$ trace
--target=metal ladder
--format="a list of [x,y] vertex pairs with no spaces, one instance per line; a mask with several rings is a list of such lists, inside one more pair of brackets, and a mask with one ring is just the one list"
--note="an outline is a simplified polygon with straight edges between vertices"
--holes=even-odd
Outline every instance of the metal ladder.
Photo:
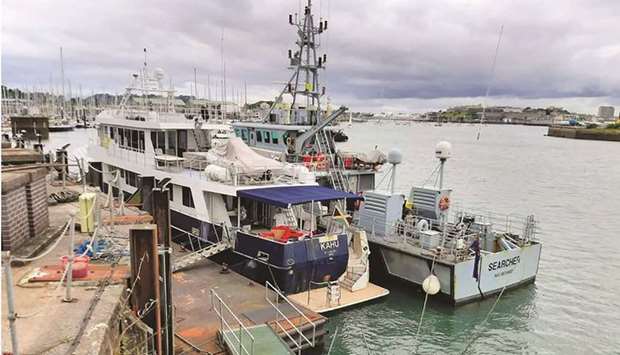
[[173,273],[186,268],[192,266],[206,258],[208,258],[226,250],[232,246],[226,241],[220,241],[220,242],[213,244],[184,256],[175,261],[172,266],[172,271]]
[[[200,151],[204,151],[208,149],[208,140],[206,136],[206,134],[201,128],[202,124],[196,124],[194,125],[193,134],[196,145],[199,149]],[[201,139],[199,139],[199,136],[204,139],[205,145],[201,145]]]
[[342,167],[339,163],[335,152],[333,151],[325,130],[321,129],[316,134],[315,138],[318,148],[321,153],[325,154],[328,160],[328,170],[333,189],[344,191],[349,191],[348,181],[345,177],[342,171]]
[[[268,280],[265,284],[265,298],[276,312],[276,316],[275,320],[268,322],[277,333],[282,333],[292,344],[291,348],[299,355],[304,348],[314,348],[316,345],[316,330],[317,324],[312,320],[273,285]],[[304,322],[308,332],[308,337],[304,333],[303,327],[299,322]],[[284,314],[284,307],[288,308],[292,314]],[[291,318],[296,318],[300,321],[293,322]],[[310,328],[312,331],[310,334]]]
[[212,309],[216,314],[220,322],[220,331],[219,333],[223,341],[229,348],[234,355],[254,355],[255,339],[251,332],[215,291],[213,288],[210,291]]
[[292,207],[291,207],[284,209],[284,212],[286,219],[288,225],[293,228],[297,228],[298,224],[298,222]]

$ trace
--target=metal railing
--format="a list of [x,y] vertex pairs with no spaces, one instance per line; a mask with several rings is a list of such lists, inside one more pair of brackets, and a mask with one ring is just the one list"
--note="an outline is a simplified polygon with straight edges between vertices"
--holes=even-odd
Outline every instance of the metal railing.
[[477,223],[487,223],[492,225],[493,230],[497,233],[513,235],[519,235],[529,240],[537,240],[536,237],[539,231],[538,223],[533,214],[525,216],[514,213],[505,214],[492,212],[479,209],[465,208],[460,205],[456,205],[452,210],[452,216],[454,221],[459,221],[465,216],[474,217]]
[[[215,291],[211,288],[210,293],[212,307],[220,321],[220,330],[222,337],[229,343],[231,352],[238,355],[245,354],[250,355],[254,354],[254,345],[255,339],[248,329],[232,311]],[[226,319],[226,315],[224,311],[233,319],[238,327],[237,329],[233,329]],[[244,332],[250,343],[250,349],[248,350],[242,341]]]
[[[373,230],[371,234],[375,238],[382,238],[387,242],[395,244],[409,245],[423,249],[422,235],[424,230],[432,230],[438,232],[438,236],[437,247],[442,247],[437,258],[455,258],[455,260],[463,260],[474,256],[469,250],[469,246],[471,245],[475,238],[482,235],[478,232],[459,227],[458,223],[446,222],[445,227],[445,232],[443,225],[440,221],[418,216],[415,216],[408,221],[398,220],[390,224],[384,224],[383,226],[387,232],[382,236],[377,235],[374,231],[377,226],[376,222],[372,224]],[[427,225],[423,230],[418,229],[418,225],[422,220],[426,221]]]
[[[291,340],[300,355],[303,346],[306,342],[311,348],[315,348],[316,332],[316,324],[313,322],[285,296],[275,287],[268,281],[265,283],[265,298],[272,306],[276,312],[275,324],[280,328],[280,330],[286,334],[287,338]],[[283,299],[295,312],[309,324],[312,326],[312,340],[308,339],[303,333],[301,329],[296,326],[280,309],[278,305]],[[290,327],[289,331],[285,329],[280,322],[281,319],[285,321]],[[297,340],[289,333],[292,329],[298,336]],[[275,300],[271,300],[269,296],[271,290],[275,296]]]
[[[321,287],[323,286],[327,286],[325,291],[326,295],[326,305],[331,305],[332,303],[330,299],[330,292],[334,292],[330,290],[330,288],[334,283],[339,287],[339,282],[337,281],[333,281],[317,282],[310,280],[308,284],[307,297],[307,305],[310,305],[310,292],[312,289],[312,285]],[[340,305],[341,297],[341,293],[339,292],[337,296],[338,296],[336,300],[337,304]]]
[[[112,140],[108,139],[107,146],[101,145],[101,138],[98,137],[90,141],[90,145],[95,145],[104,150],[111,156],[122,159],[124,161],[139,164],[143,166],[159,170],[171,171],[188,174],[192,177],[198,178],[205,181],[212,181],[205,172],[205,168],[210,164],[204,159],[190,159],[184,158],[178,164],[178,169],[175,165],[168,169],[164,169],[156,163],[157,154],[139,149],[128,147],[121,147]],[[296,183],[300,183],[296,177],[273,171],[268,167],[256,167],[259,172],[251,173],[242,172],[236,167],[232,165],[226,168],[230,177],[230,181],[216,181],[225,184],[229,184],[234,186],[247,185],[265,185],[275,183],[287,184]],[[265,173],[259,171],[270,172],[273,174],[270,179],[264,178]]]

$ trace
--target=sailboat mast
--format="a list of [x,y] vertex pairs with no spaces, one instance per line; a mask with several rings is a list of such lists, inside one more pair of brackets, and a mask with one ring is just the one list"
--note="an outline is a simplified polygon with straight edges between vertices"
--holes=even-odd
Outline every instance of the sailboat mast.
[[61,94],[61,118],[64,118],[65,108],[65,82],[64,71],[63,54],[63,50],[61,45],[60,50],[60,62],[61,76],[61,80],[62,86],[61,84],[62,89]]

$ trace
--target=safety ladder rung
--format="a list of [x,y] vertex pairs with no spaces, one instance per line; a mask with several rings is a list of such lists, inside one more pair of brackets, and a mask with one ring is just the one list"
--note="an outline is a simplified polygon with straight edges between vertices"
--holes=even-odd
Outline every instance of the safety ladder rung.
[[204,259],[212,256],[229,248],[228,243],[220,242],[221,243],[213,244],[200,250],[187,255],[181,258],[173,264],[173,273],[181,269],[186,268]]

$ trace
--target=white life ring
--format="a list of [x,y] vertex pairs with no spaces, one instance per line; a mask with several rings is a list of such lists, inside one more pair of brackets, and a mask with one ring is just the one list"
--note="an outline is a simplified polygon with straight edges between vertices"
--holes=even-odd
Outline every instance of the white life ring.
[[420,219],[416,224],[416,230],[417,232],[421,232],[429,230],[430,226],[429,227],[429,222],[425,219]]

